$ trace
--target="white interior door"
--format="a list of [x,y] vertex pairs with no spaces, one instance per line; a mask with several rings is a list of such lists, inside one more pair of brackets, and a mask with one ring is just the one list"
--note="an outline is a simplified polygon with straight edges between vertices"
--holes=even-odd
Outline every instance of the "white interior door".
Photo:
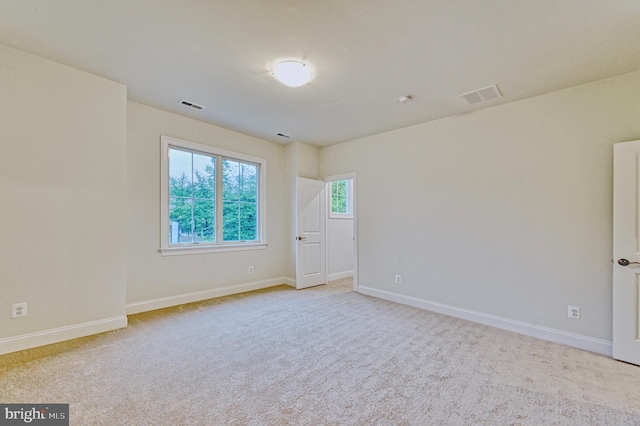
[[326,231],[325,182],[298,177],[296,183],[296,202],[297,206],[296,227],[297,232],[296,239],[296,288],[301,289],[326,283]]
[[614,258],[613,273],[613,357],[626,362],[640,365],[640,338],[639,334],[640,324],[639,306],[640,302],[640,237],[640,212],[640,141],[614,144],[614,183],[613,254]]

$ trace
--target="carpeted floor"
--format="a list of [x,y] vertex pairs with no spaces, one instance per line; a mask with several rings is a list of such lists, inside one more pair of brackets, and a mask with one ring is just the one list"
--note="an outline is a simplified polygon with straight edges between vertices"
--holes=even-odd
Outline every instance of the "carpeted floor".
[[301,291],[284,286],[131,316],[126,329],[31,350],[0,356],[0,403],[70,403],[71,425],[540,425],[640,425],[640,369],[596,354],[353,293],[348,279]]

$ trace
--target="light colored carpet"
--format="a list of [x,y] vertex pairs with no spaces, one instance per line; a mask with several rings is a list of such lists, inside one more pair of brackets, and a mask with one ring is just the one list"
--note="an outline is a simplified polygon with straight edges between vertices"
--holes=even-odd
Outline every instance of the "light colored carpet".
[[349,279],[301,291],[284,286],[131,316],[126,329],[0,357],[0,402],[70,403],[71,425],[479,425],[640,425],[640,367],[624,364],[596,354],[353,293]]

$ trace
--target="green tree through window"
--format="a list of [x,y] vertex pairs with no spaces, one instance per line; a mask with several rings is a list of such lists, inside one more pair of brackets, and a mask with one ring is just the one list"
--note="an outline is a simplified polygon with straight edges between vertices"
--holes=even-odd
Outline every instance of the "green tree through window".
[[[205,153],[168,145],[168,225],[169,229],[167,245],[214,244],[233,242],[260,242],[259,227],[259,186],[260,164]],[[217,218],[222,213],[220,234],[216,234]],[[222,181],[220,194],[216,194],[218,178]]]
[[171,148],[169,154],[169,198],[170,242],[174,244],[195,243],[215,241],[216,237],[215,232],[215,173],[216,157]]
[[223,159],[223,241],[252,241],[257,239],[258,177],[258,166],[256,165],[228,159]]
[[331,182],[331,212],[334,213],[349,214],[350,212],[349,201],[350,193],[349,189],[350,187],[350,180],[340,180]]

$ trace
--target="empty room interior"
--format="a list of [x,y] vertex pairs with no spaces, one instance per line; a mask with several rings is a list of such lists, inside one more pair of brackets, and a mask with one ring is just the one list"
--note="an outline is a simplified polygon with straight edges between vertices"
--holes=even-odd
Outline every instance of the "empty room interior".
[[200,1],[2,0],[0,4],[0,349],[0,404],[68,403],[70,424],[640,424],[640,381],[638,197],[640,113],[640,3],[636,0],[484,0],[321,1],[277,0]]

